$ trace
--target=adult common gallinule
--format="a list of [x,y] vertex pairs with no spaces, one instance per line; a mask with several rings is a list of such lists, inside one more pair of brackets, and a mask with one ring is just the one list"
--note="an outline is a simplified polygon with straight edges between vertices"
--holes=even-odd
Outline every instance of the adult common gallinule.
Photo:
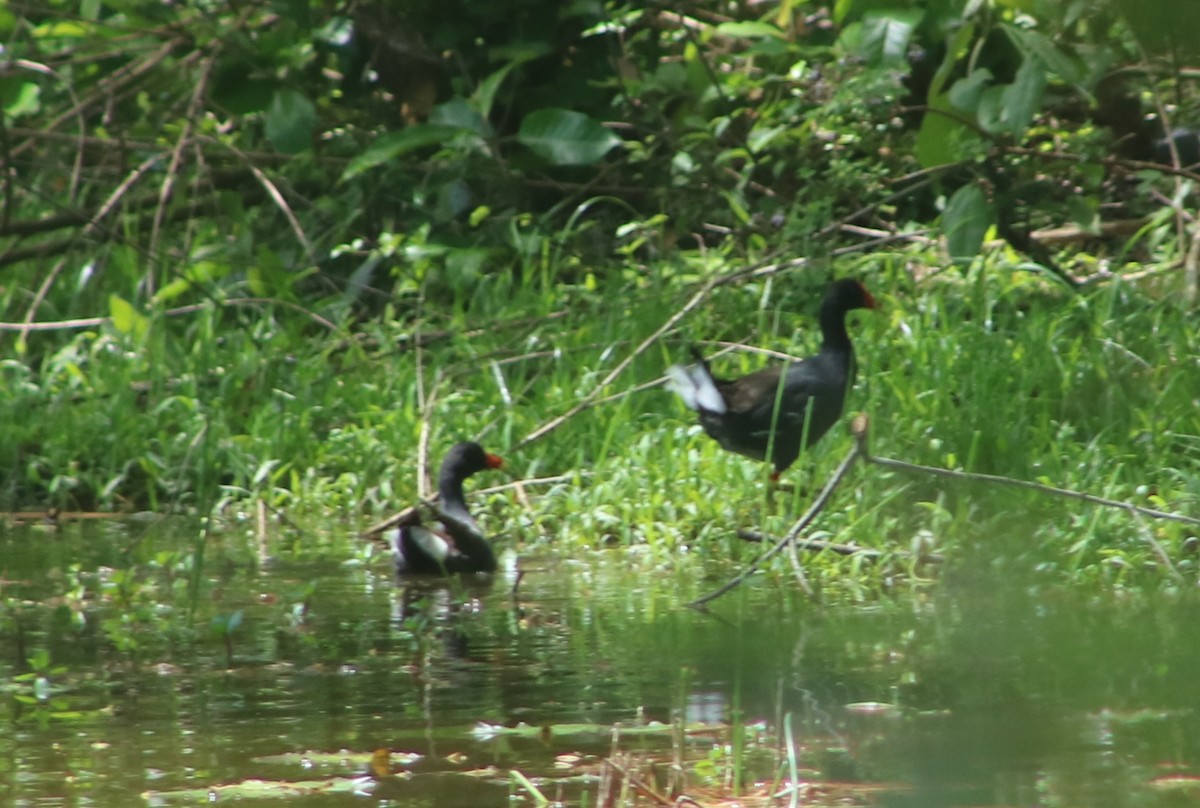
[[502,467],[503,459],[487,452],[476,442],[460,442],[451,448],[441,464],[438,482],[440,523],[426,527],[415,512],[413,517],[388,535],[398,573],[439,574],[494,572],[498,566],[490,544],[469,512],[464,499],[463,484],[465,479],[482,470]]
[[668,388],[679,394],[685,405],[699,413],[699,420],[706,433],[727,450],[758,460],[770,461],[775,465],[774,480],[795,461],[801,449],[811,446],[831,428],[842,412],[846,390],[854,380],[855,365],[853,348],[845,327],[845,314],[852,309],[876,307],[873,297],[857,280],[845,279],[830,284],[822,301],[818,318],[824,341],[816,355],[789,365],[766,368],[735,380],[721,380],[712,376],[706,361],[694,350],[698,364],[668,368]]

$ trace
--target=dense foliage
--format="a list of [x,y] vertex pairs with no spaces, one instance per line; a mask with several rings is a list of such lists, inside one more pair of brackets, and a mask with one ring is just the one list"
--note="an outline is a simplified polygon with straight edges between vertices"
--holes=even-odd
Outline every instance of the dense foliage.
[[[551,489],[539,509],[505,515],[529,541],[566,525],[575,536],[675,544],[738,524],[744,508],[705,487],[753,484],[753,464],[716,456],[661,393],[641,393],[690,339],[788,340],[830,273],[863,276],[891,312],[862,331],[866,393],[856,401],[889,427],[879,448],[911,459],[1030,477],[1182,507],[1199,496],[1195,340],[1176,302],[1194,297],[1200,235],[1193,224],[1197,112],[1188,64],[1200,30],[1181,0],[919,2],[691,3],[670,8],[594,1],[241,3],[46,0],[1,8],[4,202],[0,233],[4,341],[0,502],[11,508],[199,510],[258,497],[276,505],[377,514],[415,494],[411,460],[428,430],[437,453],[459,436],[481,434],[499,452],[592,393],[617,396],[524,449],[517,473],[592,471],[606,480]],[[862,487],[846,524],[897,541],[991,529],[980,498],[883,478]],[[680,326],[656,332],[706,279],[728,276]],[[1117,548],[1148,552],[1128,522],[1110,547],[1075,547],[1086,566]],[[1161,538],[1181,548],[1188,535],[1170,528]],[[624,356],[636,356],[625,373],[605,379]],[[892,506],[916,490],[919,508]]]

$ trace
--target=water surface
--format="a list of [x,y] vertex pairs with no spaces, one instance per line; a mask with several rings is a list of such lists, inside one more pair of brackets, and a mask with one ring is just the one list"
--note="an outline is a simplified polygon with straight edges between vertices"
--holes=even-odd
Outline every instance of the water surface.
[[[224,803],[271,804],[281,783],[315,783],[312,794],[287,796],[288,805],[503,806],[531,800],[510,774],[516,769],[565,805],[595,805],[605,758],[634,764],[665,791],[672,759],[684,756],[682,791],[715,805],[734,753],[732,722],[749,738],[741,765],[753,793],[767,792],[780,767],[778,732],[786,715],[797,745],[802,778],[823,788],[805,794],[887,806],[1167,806],[1200,804],[1200,610],[1189,597],[1078,593],[954,565],[921,593],[870,604],[815,604],[782,575],[762,575],[702,613],[682,606],[737,570],[727,563],[686,562],[664,572],[645,553],[611,549],[588,560],[523,559],[520,586],[501,576],[489,586],[397,587],[386,562],[343,547],[313,552],[299,539],[280,540],[263,564],[252,542],[237,534],[209,538],[198,566],[193,528],[105,524],[45,529],[11,528],[0,534],[0,722],[0,806],[195,804],[209,790]],[[653,721],[705,725],[706,731],[636,733]],[[370,777],[370,755],[391,749],[390,776]],[[220,786],[263,780],[261,798],[219,791]]]

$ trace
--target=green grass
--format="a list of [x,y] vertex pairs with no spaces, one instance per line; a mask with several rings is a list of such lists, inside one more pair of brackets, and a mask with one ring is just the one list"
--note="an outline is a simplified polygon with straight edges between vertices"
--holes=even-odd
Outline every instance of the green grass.
[[[815,305],[829,272],[807,269],[716,288],[708,301],[637,358],[599,395],[615,397],[576,415],[542,439],[514,451],[514,444],[585,397],[693,294],[705,273],[737,269],[714,258],[683,255],[574,286],[555,286],[533,269],[524,278],[484,276],[476,287],[400,299],[380,317],[351,322],[332,334],[284,307],[217,309],[153,320],[144,336],[103,327],[66,338],[35,335],[29,356],[4,363],[5,486],[0,495],[7,508],[140,509],[234,513],[260,497],[302,525],[363,524],[414,501],[417,446],[427,427],[434,466],[453,441],[474,436],[505,457],[511,478],[577,474],[572,480],[528,489],[528,508],[507,491],[476,502],[490,530],[524,551],[578,552],[609,546],[636,548],[664,566],[696,552],[746,563],[760,550],[735,538],[739,526],[783,533],[851,446],[846,427],[840,425],[784,476],[793,490],[768,496],[765,466],[721,451],[675,398],[651,383],[694,342],[725,339],[806,356],[816,348]],[[997,262],[966,275],[949,269],[915,282],[907,268],[932,264],[933,255],[906,253],[845,259],[831,274],[862,277],[880,301],[880,310],[851,315],[860,373],[847,409],[871,414],[873,452],[918,463],[1031,479],[1160,508],[1194,513],[1200,493],[1200,416],[1196,334],[1168,293],[1117,281],[1077,296],[1047,278]],[[828,536],[886,550],[908,551],[916,542],[952,557],[993,557],[1040,573],[1119,584],[1161,578],[1141,529],[1150,531],[1177,563],[1190,564],[1181,546],[1194,531],[1173,523],[1140,525],[1125,513],[975,484],[909,476],[860,465],[816,525]],[[857,597],[929,577],[899,555],[876,565],[824,555],[807,559],[814,584],[831,595]],[[736,351],[716,359],[722,374],[752,370],[767,359]],[[504,481],[504,474],[473,480],[477,487]],[[413,337],[438,335],[416,352]]]

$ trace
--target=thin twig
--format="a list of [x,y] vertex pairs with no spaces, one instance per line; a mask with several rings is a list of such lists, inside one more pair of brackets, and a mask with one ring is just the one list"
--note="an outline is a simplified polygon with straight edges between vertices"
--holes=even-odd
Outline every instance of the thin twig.
[[[215,54],[202,64],[200,76],[193,91],[180,133],[171,151],[171,159],[164,174],[159,193],[159,202],[154,213],[147,252],[152,257],[157,255],[162,228],[166,220],[167,209],[174,194],[174,189],[183,164],[183,156],[190,143],[196,119],[200,114],[200,110],[207,91],[208,83],[215,60]],[[147,295],[153,297],[155,276],[153,271],[146,273]]]
[[1136,509],[1130,508],[1129,512],[1136,525],[1142,538],[1149,546],[1177,583],[1183,583],[1185,579],[1172,562],[1164,547],[1156,540],[1146,524],[1144,518]]
[[[429,476],[429,438],[431,430],[431,419],[433,403],[436,399],[436,386],[427,394],[424,369],[424,354],[419,337],[422,320],[418,319],[414,332],[417,337],[415,350],[417,401],[421,420],[417,452],[417,490],[419,499],[425,499],[430,495]],[[422,286],[417,308],[419,318],[424,306],[424,286]]]
[[809,583],[797,551],[796,542],[791,541],[786,543],[788,554],[788,558],[798,585],[803,593],[811,597],[813,593],[812,588]]
[[903,461],[886,458],[874,457],[868,455],[866,459],[871,463],[908,472],[926,474],[964,480],[999,484],[1036,491],[1040,493],[1074,499],[1097,505],[1133,511],[1144,516],[1196,525],[1200,525],[1200,518],[1143,507],[1127,502],[1105,498],[1090,494],[1030,481],[988,474],[961,471],[910,463]]
[[787,533],[739,574],[718,589],[689,603],[689,607],[700,608],[732,590],[757,571],[769,560],[797,538],[826,506],[833,493],[847,475],[855,460],[863,453],[863,441],[857,441],[847,454],[810,507],[796,522]]
[[[472,496],[484,496],[515,489],[522,486],[541,485],[550,485],[558,483],[570,482],[578,478],[592,476],[590,471],[574,471],[565,474],[536,478],[516,480],[476,490]],[[416,506],[410,506],[370,526],[361,532],[360,536],[364,538],[374,538],[385,531],[397,525],[410,520],[417,510]],[[435,493],[424,501],[437,502],[437,497]]]
[[[82,239],[88,237],[98,229],[102,221],[117,205],[133,185],[137,183],[146,172],[163,159],[165,155],[159,154],[147,159],[128,175],[122,183],[112,192],[101,207],[76,238]],[[61,260],[44,279],[26,313],[25,325],[33,323],[36,314],[54,282],[66,262]],[[29,329],[21,329],[18,338],[18,343],[23,344],[26,340]]]
[[[848,556],[854,555],[873,560],[877,560],[886,556],[893,556],[938,564],[945,562],[945,556],[937,553],[914,553],[904,550],[885,550],[840,542],[809,538],[804,541],[800,549],[818,552],[828,551],[839,555]],[[737,534],[740,539],[747,542],[760,543],[773,540],[770,535],[752,529],[740,529]]]
[[[1140,534],[1176,580],[1184,580],[1161,545],[1140,521],[1141,516],[1200,525],[1200,518],[1142,507],[1131,503],[1029,481],[993,475],[945,469],[872,456],[868,448],[869,437],[867,417],[859,414],[850,427],[856,443],[809,508],[783,537],[751,563],[748,567],[720,588],[688,604],[694,608],[700,608],[737,587],[772,557],[794,542],[826,505],[833,492],[848,472],[854,460],[860,457],[869,463],[905,471],[962,480],[999,484],[1082,501],[1098,505],[1126,510],[1138,521]],[[871,557],[878,557],[882,551],[805,539],[795,549],[828,549],[844,554],[862,553]],[[740,531],[738,535],[753,541],[764,540],[763,534],[752,531]],[[941,561],[941,556],[920,556],[920,560]],[[808,591],[807,582],[800,573],[798,577],[803,588]],[[912,555],[897,551],[896,555]]]
[[316,252],[311,242],[308,238],[301,224],[283,195],[269,177],[257,166],[248,162],[248,168],[284,216],[297,239],[305,251],[307,260],[311,266],[317,263]]
[[[161,313],[165,316],[178,316],[195,313],[207,309],[213,302],[221,306],[260,305],[277,305],[304,314],[316,323],[336,333],[338,326],[329,320],[297,304],[274,298],[231,298],[231,299],[186,305],[165,310]],[[111,317],[93,317],[56,321],[28,323],[0,322],[0,331],[51,331],[98,327],[111,321]]]
[[1034,148],[1011,146],[1004,146],[1002,151],[1009,154],[1031,157],[1044,160],[1053,160],[1085,164],[1093,164],[1113,168],[1123,169],[1133,172],[1148,170],[1189,179],[1200,183],[1200,173],[1186,169],[1149,161],[1136,160],[1114,157],[1106,157],[1096,158],[1081,154],[1056,151],[1044,151]]
[[[744,270],[708,279],[689,299],[682,308],[664,322],[656,331],[646,338],[594,387],[593,391],[564,413],[537,428],[514,445],[512,450],[518,450],[554,431],[571,418],[601,402],[600,392],[618,376],[640,355],[665,334],[672,330],[678,322],[702,303],[715,288],[753,278],[761,278],[808,265],[808,258],[798,258]],[[659,382],[640,386],[639,390],[654,386]]]
[[567,411],[539,427],[513,446],[513,450],[518,450],[554,431],[571,418],[590,407],[599,396],[602,390],[627,368],[634,360],[696,307],[706,299],[711,290],[722,282],[722,277],[718,276],[707,281],[687,302],[681,309],[669,318],[652,334],[645,339],[627,356],[618,363],[595,387],[589,394]]
[[[69,184],[67,190],[67,204],[74,204],[78,191],[82,169],[84,149],[83,139],[86,135],[87,128],[79,104],[79,100],[72,83],[52,68],[42,63],[24,59],[16,59],[6,63],[5,68],[19,68],[49,76],[59,81],[70,98],[76,112],[78,133],[69,137],[77,146]],[[5,214],[6,218],[8,214],[7,208]],[[14,150],[14,154],[20,150]]]
[[[169,57],[175,49],[187,43],[187,37],[177,36],[166,41],[155,51],[139,61],[129,63],[115,70],[95,85],[87,98],[75,102],[73,107],[50,120],[43,128],[47,131],[54,130],[69,120],[80,118],[91,106],[110,100],[123,86],[133,83]],[[13,152],[15,156],[35,147],[31,140],[14,148]],[[184,61],[190,61],[189,56]]]

